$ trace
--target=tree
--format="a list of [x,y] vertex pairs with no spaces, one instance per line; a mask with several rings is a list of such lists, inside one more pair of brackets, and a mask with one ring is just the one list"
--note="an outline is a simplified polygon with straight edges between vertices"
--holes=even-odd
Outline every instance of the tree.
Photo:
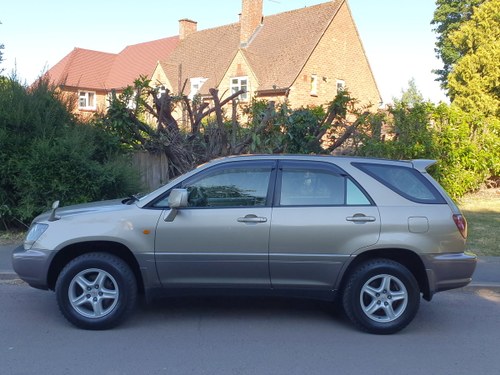
[[[0,44],[0,64],[3,60],[3,51],[2,51],[4,48],[4,44]],[[2,68],[0,68],[0,74],[3,73],[4,69]],[[0,21],[0,25],[2,24]]]
[[422,93],[418,90],[414,77],[408,81],[408,88],[402,91],[401,99],[393,98],[395,104],[399,104],[403,103],[408,106],[412,107],[424,101]]
[[461,57],[454,65],[448,77],[448,90],[452,102],[467,112],[481,114],[487,117],[493,116],[500,117],[500,0],[488,0],[476,8],[470,20],[462,23],[460,27],[448,35],[451,46],[462,53]]
[[488,0],[436,0],[436,8],[431,24],[436,26],[434,30],[438,35],[435,51],[437,55],[443,62],[443,69],[435,70],[434,73],[438,76],[437,80],[440,81],[443,89],[447,89],[448,76],[451,71],[453,66],[463,55],[464,51],[454,45],[450,40],[450,35],[455,31],[465,22],[471,18],[475,7]]
[[81,123],[72,115],[72,102],[70,98],[65,98],[45,80],[40,80],[28,88],[11,78],[0,76],[0,228],[5,229],[23,226],[28,226],[33,217],[48,209],[54,200],[61,200],[62,205],[122,197],[136,192],[140,189],[138,173],[130,164],[129,158],[121,152],[115,139],[96,127]]
[[[96,124],[119,138],[125,147],[144,149],[154,153],[164,153],[169,161],[169,178],[174,177],[188,171],[197,165],[219,157],[248,153],[281,153],[285,152],[302,153],[330,153],[353,139],[367,123],[368,112],[357,108],[357,101],[346,92],[339,93],[325,110],[320,108],[303,108],[291,111],[285,103],[277,104],[273,101],[254,100],[246,109],[244,119],[248,122],[239,124],[236,100],[243,91],[233,93],[227,97],[214,88],[210,89],[210,103],[199,98],[190,99],[182,93],[174,95],[167,90],[161,93],[157,89],[150,87],[150,81],[145,76],[135,80],[134,87],[129,87],[119,96],[114,96],[104,117],[97,119]],[[188,124],[184,129],[180,128],[175,119],[175,114],[181,106]],[[228,104],[232,104],[231,116],[229,120],[225,114]],[[135,105],[130,108],[130,100],[135,101]]]

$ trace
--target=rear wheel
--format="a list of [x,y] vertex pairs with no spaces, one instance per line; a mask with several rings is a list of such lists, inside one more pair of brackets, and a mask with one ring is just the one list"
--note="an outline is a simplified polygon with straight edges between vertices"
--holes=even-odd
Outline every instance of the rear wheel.
[[133,273],[130,268],[122,259],[107,253],[89,253],[76,258],[65,266],[58,278],[55,289],[58,303],[60,310],[67,320],[78,327],[86,329],[106,329],[114,327],[123,321],[133,310],[137,296],[137,284]]
[[420,292],[418,284],[413,275],[408,269],[399,263],[386,259],[376,259],[360,264],[349,277],[343,295],[343,307],[350,320],[359,327],[367,332],[381,334],[388,334],[396,332],[407,326],[414,318],[418,310],[420,302]]

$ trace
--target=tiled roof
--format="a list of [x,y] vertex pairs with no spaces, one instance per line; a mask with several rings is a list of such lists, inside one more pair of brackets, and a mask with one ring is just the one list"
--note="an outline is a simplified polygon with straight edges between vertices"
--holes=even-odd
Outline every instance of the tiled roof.
[[[247,47],[241,49],[259,83],[259,90],[278,88],[287,88],[291,86],[340,7],[345,1],[336,0],[309,7],[264,17],[263,24],[258,30]],[[218,86],[234,56],[240,48],[240,22],[211,29],[202,30],[192,34],[182,41],[166,61],[160,63],[176,92],[179,79],[179,64],[182,64],[180,81],[183,85],[185,78],[203,77],[208,79],[201,89],[200,94],[207,94],[208,88]],[[185,91],[189,92],[189,85]]]
[[[185,79],[199,77],[208,78],[201,90],[201,94],[206,94],[209,88],[218,86],[233,59],[240,48],[240,22],[227,25],[195,32],[181,40],[176,36],[139,44],[128,46],[118,54],[112,54],[76,48],[48,72],[53,82],[83,88],[108,89],[124,87],[131,84],[140,75],[152,75],[158,60],[176,92]],[[294,81],[342,4],[345,0],[332,0],[321,4],[264,17],[264,21],[246,48],[241,49],[257,78],[260,90],[290,87]],[[184,93],[189,92],[189,83]]]
[[[239,44],[239,24],[231,24],[215,28],[203,30],[191,34],[179,43],[177,47],[161,65],[174,88],[174,92],[178,90],[178,80],[183,85],[185,79],[199,77],[208,78],[202,88],[201,93],[206,94],[209,87],[216,87],[224,75],[228,67],[237,51]],[[189,94],[189,81],[186,87],[185,94]]]
[[131,84],[141,75],[150,76],[159,60],[167,58],[171,52],[175,49],[179,41],[177,36],[128,46],[117,55],[106,81],[107,88],[123,88]]
[[273,89],[273,85],[278,88],[286,88],[292,85],[325,31],[333,19],[343,2],[339,0],[321,4],[265,17],[263,24],[248,47],[243,50],[244,54],[249,62],[259,82],[259,90]]
[[59,62],[48,71],[47,74],[52,82],[57,85],[61,85],[75,87],[91,89],[105,89],[106,85],[106,79],[116,57],[115,54],[101,52],[78,48],[75,48]]
[[123,88],[130,84],[141,75],[150,75],[159,59],[167,57],[176,46],[178,42],[178,36],[128,46],[118,54],[108,53],[76,48],[46,73],[52,82],[58,85],[98,90],[103,89],[107,90]]

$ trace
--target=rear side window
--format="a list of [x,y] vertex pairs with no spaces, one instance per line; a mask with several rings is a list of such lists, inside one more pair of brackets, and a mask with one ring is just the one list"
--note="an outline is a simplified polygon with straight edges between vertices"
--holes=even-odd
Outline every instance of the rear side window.
[[281,186],[279,206],[328,206],[359,205],[371,205],[370,201],[357,185],[347,176],[339,174],[334,171],[324,168],[318,169],[303,163],[304,167],[286,167],[281,168]]
[[377,180],[392,190],[405,198],[418,203],[441,204],[447,203],[434,186],[416,169],[400,166],[383,164],[361,163],[353,163],[353,165]]

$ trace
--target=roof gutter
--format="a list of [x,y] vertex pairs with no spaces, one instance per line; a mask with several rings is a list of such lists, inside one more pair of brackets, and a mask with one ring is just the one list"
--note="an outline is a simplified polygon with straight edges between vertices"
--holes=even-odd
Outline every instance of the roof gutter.
[[290,89],[289,87],[285,88],[278,88],[258,90],[256,91],[256,95],[260,97],[271,96],[284,96],[288,97]]

